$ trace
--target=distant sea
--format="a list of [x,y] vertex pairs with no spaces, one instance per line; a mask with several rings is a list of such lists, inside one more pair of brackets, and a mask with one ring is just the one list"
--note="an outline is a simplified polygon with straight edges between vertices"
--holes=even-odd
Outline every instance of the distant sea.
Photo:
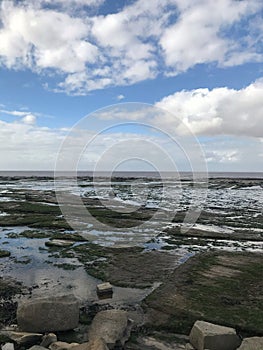
[[[263,172],[209,172],[208,174],[209,178],[230,178],[259,179],[263,179]],[[0,177],[41,177],[54,178],[54,171],[0,171]],[[112,173],[112,177],[131,178],[160,178],[160,174],[158,172],[128,171],[120,171]],[[181,179],[188,178],[192,178],[192,172],[181,172],[177,173],[167,172],[163,175],[168,178],[178,177],[178,174]],[[93,172],[89,171],[78,171],[78,177],[93,177]],[[75,175],[71,172],[61,172],[58,176],[65,177],[71,177]],[[101,172],[94,175],[104,177],[110,174],[106,172]],[[202,177],[202,173],[197,174],[198,177]]]

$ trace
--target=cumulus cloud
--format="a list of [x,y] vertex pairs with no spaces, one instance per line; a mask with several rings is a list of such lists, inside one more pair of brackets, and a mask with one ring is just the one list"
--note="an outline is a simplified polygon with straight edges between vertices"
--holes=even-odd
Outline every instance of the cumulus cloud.
[[[260,79],[244,88],[239,90],[232,89],[225,87],[210,89],[205,88],[188,91],[181,91],[164,98],[155,105],[169,111],[175,116],[184,122],[191,131],[197,135],[243,135],[261,138],[263,134],[263,125],[262,121],[263,111],[263,79]],[[172,128],[174,124],[172,115],[167,114],[160,118],[156,119],[156,123]]]
[[[180,0],[181,10],[178,20],[172,25],[165,29],[160,41],[160,43],[164,51],[166,63],[172,68],[175,74],[181,71],[185,71],[196,64],[212,62],[218,62],[219,65],[237,65],[242,64],[248,61],[261,61],[262,57],[253,46],[243,50],[241,45],[244,38],[241,37],[238,41],[227,32],[228,29],[245,17],[247,17],[259,10],[261,6],[259,1],[240,1],[224,0],[220,1],[206,0],[198,1],[185,1],[183,4]],[[248,40],[249,34],[247,33],[245,39]]]
[[[138,0],[122,8],[117,12],[105,15],[100,14],[98,9],[94,12],[86,10],[87,5],[91,7],[101,5],[104,1],[86,0],[43,0],[19,2],[3,0],[1,4],[0,55],[0,64],[10,68],[20,69],[26,67],[40,73],[48,69],[56,72],[60,78],[58,85],[48,87],[60,91],[64,91],[70,94],[84,94],[90,91],[107,87],[133,84],[140,81],[154,78],[163,72],[168,75],[176,75],[200,63],[215,63],[221,66],[239,65],[248,62],[259,62],[263,59],[258,50],[260,40],[262,39],[261,22],[258,18],[262,5],[261,0],[245,0],[241,1],[231,0],[214,1],[210,0],[153,0],[149,1]],[[78,11],[67,11],[73,6]]]
[[17,68],[25,66],[37,71],[47,68],[52,68],[68,73],[84,70],[86,63],[94,63],[97,56],[97,48],[85,39],[88,32],[88,28],[81,18],[72,18],[68,14],[50,10],[36,9],[29,7],[22,7],[16,6],[10,2],[3,2],[2,5],[1,15],[3,27],[0,31],[0,54],[2,58],[2,63],[11,68]]

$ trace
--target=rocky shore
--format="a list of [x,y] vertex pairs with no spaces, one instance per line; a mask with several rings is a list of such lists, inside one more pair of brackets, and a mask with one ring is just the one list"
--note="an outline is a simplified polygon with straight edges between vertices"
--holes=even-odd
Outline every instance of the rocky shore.
[[[174,338],[168,341],[157,337],[152,334],[151,337],[142,335],[138,336],[136,340],[130,341],[132,329],[136,327],[136,320],[129,317],[129,313],[125,310],[115,309],[100,311],[93,317],[89,326],[80,331],[80,316],[79,302],[73,295],[66,295],[61,297],[54,297],[29,300],[19,303],[17,310],[17,325],[11,325],[2,328],[0,332],[0,341],[2,350],[28,349],[29,350],[43,350],[47,349],[52,350],[99,350],[122,349],[159,349],[192,350],[262,350],[263,342],[263,337],[253,337],[242,339],[237,333],[235,329],[198,320],[194,323],[189,336],[171,334]],[[75,332],[81,339],[77,342],[76,340],[69,342],[62,339],[65,337],[65,332]]]
[[[111,301],[112,295],[105,294],[105,299],[90,302],[81,300],[69,294],[58,297],[50,296],[40,298],[32,296],[32,291],[11,280],[0,279],[1,305],[0,311],[2,327],[0,341],[3,350],[26,350],[34,346],[33,350],[44,350],[43,347],[52,350],[66,350],[76,346],[76,350],[103,349],[123,349],[132,350],[163,349],[232,350],[262,349],[263,324],[262,275],[262,254],[230,253],[217,251],[194,256],[178,267],[170,270],[160,285],[141,302],[136,304],[116,304]],[[96,292],[109,292],[114,293],[115,287],[106,282],[98,287]],[[22,293],[24,298],[14,297]],[[157,273],[151,276],[156,279]],[[230,346],[225,346],[229,340]]]
[[[172,222],[163,231],[151,233],[144,244],[121,244],[126,240],[142,233],[132,229],[152,216],[156,209],[143,207],[135,213],[125,213],[120,216],[102,206],[98,198],[83,196],[83,202],[97,219],[112,227],[112,231],[92,233],[92,229],[87,233],[73,231],[67,224],[57,204],[55,194],[48,179],[40,180],[38,190],[30,179],[23,184],[23,179],[4,179],[2,185],[9,187],[0,193],[0,266],[1,270],[0,285],[0,321],[1,331],[0,342],[3,350],[27,350],[33,346],[33,350],[66,350],[75,346],[76,350],[101,349],[153,350],[192,349],[227,350],[227,346],[222,347],[220,340],[228,338],[233,340],[231,349],[262,349],[263,323],[263,273],[262,266],[263,222],[262,207],[258,193],[262,188],[262,180],[240,180],[214,179],[209,186],[210,196],[197,224],[183,234],[181,228],[187,205],[188,182],[183,183],[186,193],[185,201]],[[107,290],[111,295],[99,296],[97,292]],[[85,190],[90,185],[83,182],[82,186]],[[120,192],[122,185],[116,184]],[[120,230],[113,233],[117,225]],[[45,327],[38,327],[40,321]],[[54,323],[57,319],[59,328]],[[253,196],[253,207],[250,201]]]

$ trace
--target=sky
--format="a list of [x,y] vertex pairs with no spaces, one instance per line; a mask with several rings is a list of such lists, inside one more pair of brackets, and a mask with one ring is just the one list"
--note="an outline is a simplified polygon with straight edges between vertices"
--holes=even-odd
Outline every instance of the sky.
[[124,170],[175,170],[186,170],[206,167],[209,171],[241,171],[250,172],[263,171],[263,57],[262,53],[263,23],[262,19],[263,5],[262,0],[90,0],[29,0],[23,1],[1,0],[0,7],[0,170],[54,170],[59,165],[64,169],[72,170],[72,166],[82,170],[104,169],[113,167]]

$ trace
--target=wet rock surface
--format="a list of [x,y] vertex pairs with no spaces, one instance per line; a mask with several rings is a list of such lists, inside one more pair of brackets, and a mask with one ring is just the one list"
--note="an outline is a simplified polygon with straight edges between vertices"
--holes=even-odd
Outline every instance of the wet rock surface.
[[72,295],[68,295],[66,296],[47,298],[42,298],[24,301],[19,303],[17,311],[17,319],[19,328],[26,331],[42,332],[55,331],[64,331],[72,329],[78,326],[79,318],[79,301]]

